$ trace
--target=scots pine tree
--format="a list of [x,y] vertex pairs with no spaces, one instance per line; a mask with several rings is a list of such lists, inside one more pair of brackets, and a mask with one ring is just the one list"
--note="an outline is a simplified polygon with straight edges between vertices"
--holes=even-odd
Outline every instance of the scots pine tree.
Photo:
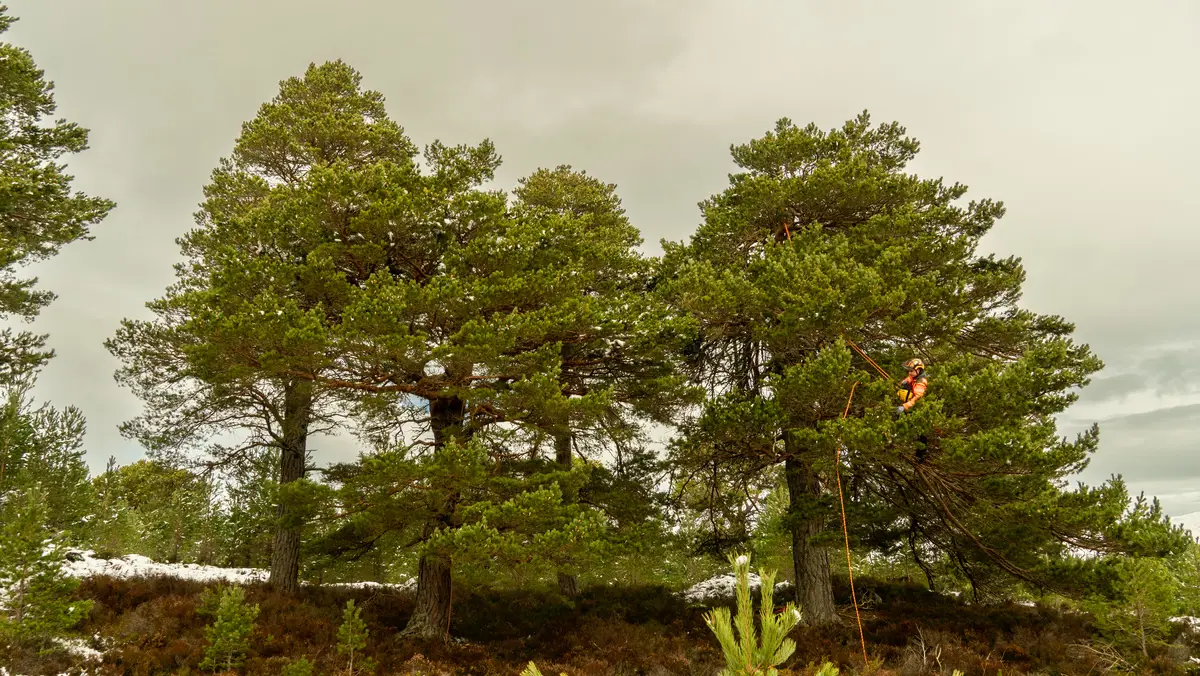
[[[71,179],[59,159],[87,149],[88,131],[74,123],[48,119],[56,111],[52,83],[46,80],[28,52],[9,43],[0,43],[0,318],[20,317],[31,321],[55,297],[52,292],[36,289],[36,278],[19,279],[15,269],[57,255],[63,245],[82,239],[90,239],[89,229],[100,222],[114,206],[113,202],[71,191]],[[54,355],[45,346],[45,336],[5,328],[0,334],[0,383],[7,383],[36,370]],[[0,5],[0,33],[6,32],[16,19],[8,14],[8,7]]]
[[82,447],[86,423],[80,411],[73,407],[57,409],[48,404],[35,407],[29,391],[33,388],[33,376],[27,375],[0,389],[0,464],[0,502],[23,490],[36,489],[45,497],[46,527],[64,534],[72,544],[80,544],[94,512],[94,498]]
[[106,490],[106,501],[119,501],[123,509],[131,510],[137,522],[141,524],[139,553],[159,561],[173,562],[208,562],[217,546],[210,526],[217,510],[215,488],[212,481],[181,468],[173,468],[152,460],[144,459],[118,468],[113,467],[95,481]]
[[[48,406],[32,409],[28,395],[36,371],[54,355],[44,347],[46,337],[7,329],[0,331],[0,385],[5,388],[0,417],[0,609],[0,633],[19,642],[33,641],[44,648],[48,640],[67,630],[85,615],[89,604],[70,598],[76,583],[61,572],[65,545],[81,536],[79,526],[91,514],[90,493],[81,451],[84,423],[82,415],[72,407],[59,411]],[[48,118],[56,111],[52,86],[26,50],[0,42],[0,318],[34,319],[55,295],[35,288],[37,279],[19,279],[16,268],[53,257],[66,244],[89,237],[89,229],[100,222],[114,206],[112,202],[73,191],[61,158],[87,149],[88,131],[76,124]],[[16,20],[0,5],[0,34]]]
[[218,524],[218,559],[224,565],[253,568],[269,567],[271,544],[273,540],[276,510],[274,486],[279,475],[280,457],[274,449],[264,448],[249,453],[243,462],[224,468],[222,472],[223,500]]
[[[600,543],[601,515],[575,500],[592,470],[586,463],[567,466],[565,440],[600,434],[604,422],[630,421],[636,399],[670,381],[670,357],[651,344],[652,337],[671,338],[666,326],[654,327],[662,306],[648,302],[635,311],[636,295],[623,288],[622,270],[638,271],[633,232],[615,215],[609,190],[564,171],[529,179],[511,206],[503,193],[475,190],[499,164],[489,144],[476,149],[431,148],[426,155],[432,194],[445,194],[448,186],[464,185],[472,190],[449,200],[431,241],[403,239],[420,275],[400,269],[376,274],[364,286],[345,289],[350,299],[341,324],[330,331],[331,369],[315,377],[326,386],[358,391],[379,422],[391,415],[411,430],[390,451],[364,459],[360,466],[338,468],[329,476],[343,487],[342,504],[373,506],[349,509],[345,526],[329,540],[349,548],[393,532],[410,532],[421,543],[416,610],[405,632],[422,636],[445,636],[448,626],[453,562],[477,566],[554,565],[569,572]],[[537,436],[560,444],[551,459],[543,457]]]
[[[568,396],[581,396],[602,388],[612,393],[602,409],[584,419],[549,415],[532,427],[535,438],[545,437],[552,443],[555,461],[569,469],[575,457],[607,460],[581,489],[588,502],[599,505],[622,526],[639,526],[654,514],[651,461],[644,443],[645,423],[671,424],[680,405],[691,402],[695,394],[683,378],[674,348],[686,333],[686,319],[672,312],[659,298],[646,293],[653,276],[653,261],[636,252],[643,238],[626,216],[614,184],[606,184],[566,165],[550,170],[542,169],[521,180],[516,190],[515,213],[561,221],[605,240],[600,254],[603,265],[582,290],[587,302],[577,311],[592,317],[592,331],[564,338],[558,375],[561,390]],[[559,571],[560,592],[571,598],[579,593],[577,579],[572,570]]]
[[796,642],[787,636],[801,621],[802,613],[792,602],[787,603],[781,612],[776,613],[773,601],[775,571],[760,571],[761,585],[761,603],[759,613],[759,622],[755,622],[753,603],[749,584],[750,556],[743,554],[730,557],[736,580],[736,594],[737,614],[733,617],[728,607],[713,608],[704,615],[705,622],[720,643],[726,664],[719,676],[778,676],[777,666],[787,660],[796,650]]
[[[788,519],[800,605],[809,623],[835,623],[829,555],[840,544],[833,462],[841,462],[852,538],[864,546],[891,547],[908,540],[931,546],[957,563],[980,591],[994,572],[1043,585],[1059,582],[1047,562],[1060,559],[1071,547],[1113,552],[1134,546],[1118,526],[1129,499],[1119,478],[1097,487],[1068,488],[1065,479],[1085,466],[1099,436],[1095,428],[1072,440],[1057,436],[1054,420],[1102,363],[1085,347],[1072,341],[1073,326],[1060,317],[1039,315],[1018,307],[1024,272],[1018,259],[976,254],[979,241],[1003,214],[1002,204],[987,199],[963,203],[966,187],[914,175],[905,169],[920,147],[897,123],[872,126],[866,112],[837,129],[800,128],[784,118],[767,135],[731,149],[740,171],[730,176],[730,187],[702,204],[704,221],[687,244],[666,243],[662,292],[701,326],[690,356],[694,377],[711,391],[708,403],[673,449],[685,482],[704,482],[716,469],[745,483],[782,464],[789,497]],[[855,347],[896,375],[903,360],[919,355],[928,365],[932,389],[910,415],[895,416],[896,379],[882,378]],[[711,495],[727,500],[728,488],[714,485]],[[1175,547],[1175,536],[1164,535],[1158,545]]]
[[[363,659],[361,652],[366,648],[369,632],[366,624],[361,617],[361,608],[356,608],[353,599],[346,603],[343,614],[343,621],[337,632],[338,637],[337,652],[345,655],[348,661],[345,672],[346,676],[355,676],[359,673],[368,673],[374,670],[370,659]],[[356,657],[359,664],[356,668]]]
[[423,266],[405,247],[405,238],[435,238],[425,226],[438,217],[446,204],[425,190],[413,160],[416,149],[400,127],[387,117],[382,94],[361,89],[361,75],[339,60],[310,67],[303,76],[282,81],[278,95],[245,124],[230,156],[214,171],[194,229],[178,241],[187,260],[175,266],[178,279],[165,296],[148,304],[155,320],[127,320],[107,346],[124,364],[117,377],[145,402],[145,413],[122,429],[155,454],[180,452],[213,468],[246,463],[258,449],[269,448],[279,455],[275,534],[271,549],[271,585],[286,591],[298,590],[301,536],[308,509],[309,435],[336,429],[347,405],[317,379],[327,359],[323,333],[340,322],[349,289],[365,284],[375,271]]
[[87,615],[92,601],[73,599],[73,593],[80,581],[63,574],[66,542],[62,535],[48,526],[47,494],[44,489],[29,487],[9,494],[0,508],[0,644],[30,645],[44,651],[49,645],[51,640],[63,636]]
[[88,545],[100,558],[110,558],[131,554],[148,555],[141,538],[142,526],[138,513],[127,503],[121,493],[116,473],[118,466],[115,457],[110,456],[105,472],[91,480],[96,497],[95,512],[88,528]]
[[1106,596],[1092,595],[1085,606],[1092,614],[1101,632],[1117,643],[1133,646],[1145,657],[1149,657],[1150,648],[1162,645],[1171,628],[1169,620],[1179,610],[1182,584],[1162,558],[1122,557],[1109,562],[1116,574],[1116,581]]

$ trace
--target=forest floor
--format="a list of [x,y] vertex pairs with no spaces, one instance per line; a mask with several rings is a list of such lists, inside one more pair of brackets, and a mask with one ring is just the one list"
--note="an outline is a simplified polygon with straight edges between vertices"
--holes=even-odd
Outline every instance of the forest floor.
[[[370,630],[365,656],[376,661],[375,674],[460,674],[516,676],[533,660],[544,675],[711,675],[723,667],[721,648],[703,621],[704,607],[684,600],[678,592],[662,587],[588,587],[573,605],[551,591],[456,590],[450,644],[424,643],[396,638],[414,607],[411,592],[393,587],[305,587],[297,598],[277,594],[258,581],[247,585],[246,601],[261,607],[241,674],[278,676],[288,663],[305,656],[316,666],[315,674],[344,674],[348,660],[334,649],[345,603],[353,598]],[[1184,673],[1195,667],[1182,640],[1136,665],[1125,662],[1096,638],[1086,616],[1041,606],[971,604],[912,585],[863,580],[858,589],[874,591],[861,617],[874,674],[950,674],[956,669],[968,675],[1018,674]],[[154,674],[197,674],[208,643],[203,630],[212,619],[197,613],[202,593],[212,582],[172,577],[129,578],[93,576],[85,578],[76,594],[95,603],[81,631],[94,640],[54,654],[17,656],[6,673],[28,676],[86,673],[139,676]],[[859,637],[847,588],[836,590],[847,620],[841,627],[823,629],[797,628],[792,635],[798,649],[782,668],[781,674],[809,674],[826,659],[854,674],[864,673]],[[79,671],[84,654],[97,655],[103,652],[103,662]],[[1188,633],[1192,630],[1180,625],[1176,634]]]

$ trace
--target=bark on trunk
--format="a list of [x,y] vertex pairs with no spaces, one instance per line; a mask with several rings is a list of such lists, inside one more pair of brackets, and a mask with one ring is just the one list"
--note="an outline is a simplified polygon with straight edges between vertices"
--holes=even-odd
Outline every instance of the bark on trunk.
[[1137,613],[1139,633],[1141,641],[1141,647],[1144,657],[1148,658],[1149,657],[1147,645],[1147,641],[1145,625],[1145,615],[1142,608],[1139,607]]
[[575,599],[579,597],[580,593],[577,576],[559,572],[557,576],[560,593],[564,596],[570,599]]
[[[556,462],[569,469],[572,463],[572,435],[568,431],[556,433],[555,440]],[[557,575],[560,593],[570,599],[575,599],[580,595],[577,576],[560,571]]]
[[416,604],[412,615],[401,635],[427,639],[444,639],[448,638],[451,613],[452,581],[451,562],[448,558],[434,555],[425,555],[420,558],[417,588]]
[[[282,440],[280,451],[279,484],[285,485],[303,478],[305,473],[306,447],[309,423],[311,418],[312,384],[304,381],[287,384],[284,391],[283,418],[281,422]],[[299,554],[302,524],[293,523],[293,516],[285,505],[279,504],[276,509],[277,523],[271,554],[269,584],[273,589],[293,595],[299,591]]]
[[[797,598],[806,624],[813,626],[828,625],[840,622],[834,603],[828,548],[812,544],[809,540],[823,530],[824,518],[795,518],[791,520],[792,545],[797,594]],[[794,453],[790,453],[784,465],[792,514],[796,515],[822,493],[819,478],[808,464],[796,458]]]
[[[452,600],[452,562],[449,557],[432,554],[423,554],[419,563],[416,604],[413,614],[400,636],[428,639],[448,640]],[[430,400],[431,429],[434,437],[435,453],[439,452],[453,438],[462,438],[462,426],[465,415],[465,404],[460,398],[449,397]],[[429,537],[440,527],[450,526],[456,496],[450,495],[440,511],[424,528],[424,537]]]

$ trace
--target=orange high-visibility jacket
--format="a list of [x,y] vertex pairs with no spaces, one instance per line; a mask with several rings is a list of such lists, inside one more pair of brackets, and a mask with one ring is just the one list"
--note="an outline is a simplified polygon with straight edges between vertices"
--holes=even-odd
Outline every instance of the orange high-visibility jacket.
[[900,390],[896,393],[902,400],[902,405],[905,410],[910,410],[915,405],[916,401],[925,395],[927,388],[927,378],[925,374],[921,372],[916,378],[906,377],[900,384]]

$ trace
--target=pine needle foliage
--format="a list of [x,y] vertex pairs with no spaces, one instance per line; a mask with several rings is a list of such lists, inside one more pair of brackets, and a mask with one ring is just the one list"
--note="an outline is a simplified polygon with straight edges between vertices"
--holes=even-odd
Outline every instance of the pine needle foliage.
[[779,614],[774,612],[773,598],[775,571],[760,571],[761,588],[761,603],[759,613],[760,629],[756,630],[749,581],[750,555],[744,554],[730,558],[737,580],[737,616],[732,618],[729,608],[714,608],[705,614],[705,621],[720,642],[726,661],[726,668],[720,672],[721,676],[775,676],[779,673],[775,667],[789,658],[796,649],[796,643],[786,635],[799,624],[802,616],[799,608],[789,602]]

